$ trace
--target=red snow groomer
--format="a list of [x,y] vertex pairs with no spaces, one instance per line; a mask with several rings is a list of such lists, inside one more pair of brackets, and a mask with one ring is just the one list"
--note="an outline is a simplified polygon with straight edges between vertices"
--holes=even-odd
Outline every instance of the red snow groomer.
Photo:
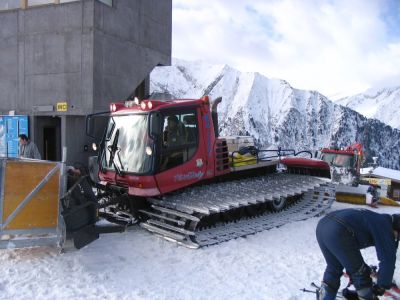
[[320,158],[326,162],[331,166],[331,176],[333,182],[340,183],[346,185],[352,185],[357,186],[360,179],[360,170],[363,160],[363,151],[362,146],[359,142],[342,149],[336,147],[326,148],[321,149],[320,154]]
[[[208,96],[198,99],[162,99],[131,100],[110,105],[109,120],[98,148],[98,155],[90,160],[91,177],[97,184],[100,210],[99,214],[111,220],[121,221],[138,220],[141,226],[167,239],[195,248],[220,242],[260,231],[295,220],[304,219],[318,214],[330,205],[328,180],[330,176],[328,163],[312,157],[311,152],[279,149],[275,150],[260,150],[254,146],[254,139],[248,136],[222,137],[218,135],[217,106],[221,97],[211,103]],[[87,133],[93,137],[95,114],[87,118]],[[269,215],[268,211],[283,211],[278,214]]]

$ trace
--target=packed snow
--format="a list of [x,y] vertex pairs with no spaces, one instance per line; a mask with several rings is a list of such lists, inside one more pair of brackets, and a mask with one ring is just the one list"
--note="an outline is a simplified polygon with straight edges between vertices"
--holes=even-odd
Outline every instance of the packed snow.
[[[137,226],[132,227],[125,233],[102,235],[100,239],[80,250],[75,250],[69,247],[61,254],[58,249],[50,248],[12,249],[0,250],[0,300],[33,299],[216,299],[265,299],[272,300],[291,299],[315,299],[315,295],[299,291],[304,288],[311,290],[310,282],[320,283],[325,263],[316,241],[315,230],[319,218],[312,218],[307,220],[289,224],[253,235],[212,246],[195,250],[188,249],[155,236]],[[364,257],[369,264],[378,264],[374,248],[363,250]],[[375,211],[381,213],[400,213],[400,208],[379,206]],[[365,207],[335,202],[331,209],[335,210],[347,207]],[[394,278],[400,282],[400,271],[396,269]],[[347,283],[343,278],[342,285]]]

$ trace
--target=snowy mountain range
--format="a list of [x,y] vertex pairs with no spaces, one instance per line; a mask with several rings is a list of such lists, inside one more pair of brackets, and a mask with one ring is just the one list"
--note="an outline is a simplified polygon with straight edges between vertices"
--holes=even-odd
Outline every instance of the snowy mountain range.
[[309,149],[314,150],[328,146],[334,141],[339,147],[344,147],[357,142],[363,143],[366,156],[366,163],[372,162],[372,157],[377,156],[379,165],[387,168],[400,169],[400,130],[391,127],[375,119],[370,119],[347,107],[336,104],[318,92],[295,89],[286,81],[277,79],[270,79],[258,73],[243,73],[226,65],[213,65],[198,61],[191,62],[174,59],[172,66],[156,68],[151,74],[150,92],[167,92],[178,98],[198,98],[208,94],[212,99],[222,96],[223,100],[218,108],[219,114],[220,134],[224,136],[233,135],[249,135],[254,136],[259,147],[266,148],[273,148],[280,147],[300,150]]
[[389,125],[394,128],[400,129],[400,87],[389,87],[391,88],[370,89],[363,93],[341,99],[335,102],[336,103],[350,108],[369,118],[377,119]]

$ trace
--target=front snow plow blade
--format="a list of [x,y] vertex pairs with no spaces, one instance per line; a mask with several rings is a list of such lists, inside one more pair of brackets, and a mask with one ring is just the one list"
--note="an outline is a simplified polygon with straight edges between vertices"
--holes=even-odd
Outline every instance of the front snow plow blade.
[[368,191],[369,186],[364,185],[360,185],[356,187],[339,184],[336,189],[336,201],[354,204],[366,204],[366,198]]
[[66,194],[61,199],[61,204],[63,209],[61,213],[65,223],[67,234],[67,238],[72,238],[76,248],[79,249],[99,238],[99,234],[95,229],[95,224],[97,221],[97,205],[95,196],[89,183],[84,175],[83,177],[76,178],[69,188]]
[[93,191],[89,176],[81,176],[77,177],[73,176],[68,176],[68,190],[60,200],[62,209],[62,213],[61,214],[64,220],[66,229],[66,238],[74,240],[73,241],[75,248],[79,249],[98,239],[101,234],[105,233],[122,232],[125,230],[125,226],[121,226],[113,224],[98,225],[99,218],[98,213],[98,204],[97,199]]
[[[360,185],[356,187],[349,186],[343,185],[339,185],[336,189],[336,201],[341,202],[356,204],[362,205],[371,204],[369,198],[368,199],[370,193],[368,185]],[[394,206],[400,206],[398,202],[387,197],[379,196],[378,203],[383,205]]]
[[[178,243],[190,248],[197,248],[219,243],[252,234],[295,221],[303,220],[319,215],[329,208],[334,200],[334,189],[325,178],[292,174],[270,174],[246,179],[196,187],[188,190],[166,196],[161,199],[151,198],[151,209],[140,211],[149,218],[140,224],[144,228],[167,239]],[[274,203],[283,201],[287,204],[279,212],[273,213]]]

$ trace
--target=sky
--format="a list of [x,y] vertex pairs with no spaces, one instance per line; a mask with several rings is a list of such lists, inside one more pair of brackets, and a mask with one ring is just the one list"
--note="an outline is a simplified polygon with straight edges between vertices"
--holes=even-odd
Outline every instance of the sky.
[[270,78],[277,78],[286,80],[295,88],[318,91],[325,95],[334,99],[362,92],[369,88],[378,88],[388,86],[400,86],[400,0],[254,0],[250,1],[236,0],[173,0],[172,53],[173,58],[189,60],[200,60],[211,63],[229,65],[243,72],[258,72]]

